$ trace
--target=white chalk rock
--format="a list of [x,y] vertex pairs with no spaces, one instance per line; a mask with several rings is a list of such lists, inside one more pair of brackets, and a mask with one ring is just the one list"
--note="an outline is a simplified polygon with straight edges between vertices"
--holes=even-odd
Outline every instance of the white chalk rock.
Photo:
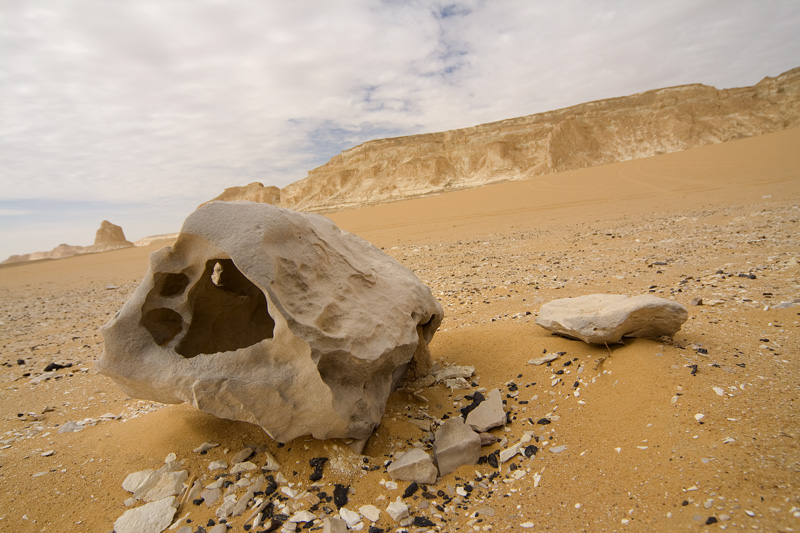
[[629,298],[623,295],[594,294],[583,296],[556,300],[543,305],[536,319],[536,323],[549,330],[561,335],[582,340],[588,343],[612,343],[620,341],[622,337],[641,337],[654,338],[674,335],[688,318],[688,310],[682,305],[673,301],[649,295],[642,295]]
[[442,308],[425,285],[408,269],[359,237],[340,230],[327,218],[249,202],[211,202],[188,217],[174,246],[153,252],[145,279],[111,322],[102,329],[106,348],[96,366],[131,396],[167,403],[189,402],[197,408],[223,418],[259,424],[274,439],[285,442],[307,433],[321,439],[340,438],[367,439],[381,420],[388,395],[410,369],[428,364],[427,347],[443,317]]
[[480,436],[464,423],[461,417],[447,419],[435,433],[434,446],[434,452],[440,475],[444,476],[465,464],[477,464],[481,451]]
[[114,531],[117,533],[160,533],[170,525],[175,514],[177,506],[177,498],[173,497],[169,497],[127,511],[114,522]]
[[424,484],[430,484],[435,483],[437,476],[437,469],[428,453],[421,449],[412,447],[407,451],[398,455],[392,463],[387,468],[387,472],[394,480],[413,481]]
[[481,403],[467,415],[466,422],[473,430],[480,433],[485,432],[492,428],[504,425],[506,421],[506,413],[503,407],[502,397],[499,389],[492,389],[488,394],[485,400]]

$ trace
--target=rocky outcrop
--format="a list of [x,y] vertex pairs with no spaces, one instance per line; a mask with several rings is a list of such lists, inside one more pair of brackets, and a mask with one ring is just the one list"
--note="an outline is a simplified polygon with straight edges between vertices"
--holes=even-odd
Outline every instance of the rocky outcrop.
[[309,172],[306,178],[291,184],[281,191],[280,206],[306,211],[321,211],[360,206],[482,185],[494,182],[523,179],[556,172],[651,156],[800,126],[800,71],[800,67],[773,78],[766,78],[754,86],[721,90],[698,84],[659,89],[623,97],[592,102],[554,111],[451,131],[371,141],[342,152],[327,163]]
[[655,338],[674,335],[688,318],[688,310],[680,303],[650,295],[642,295],[629,298],[624,295],[595,294],[556,300],[543,305],[536,319],[536,323],[548,330],[563,336],[598,344],[619,342],[623,337],[636,337]]
[[123,231],[121,227],[103,219],[100,227],[97,231],[92,251],[105,251],[134,246],[134,244],[126,239]]
[[134,247],[133,243],[126,240],[122,228],[104,219],[96,233],[94,244],[90,246],[77,246],[65,244],[61,244],[48,252],[37,252],[21,255],[13,255],[4,261],[0,262],[0,264],[8,264],[47,259],[60,259],[82,254],[103,252],[130,247]]
[[339,229],[326,217],[250,202],[212,202],[188,216],[175,245],[152,253],[147,276],[118,314],[102,331],[106,347],[96,366],[131,396],[167,403],[187,402],[216,416],[259,424],[274,439],[284,442],[308,433],[318,438],[367,439],[380,422],[388,395],[414,365],[425,366],[426,349],[443,317],[442,307],[412,272],[365,241]]
[[248,201],[276,205],[280,205],[281,191],[278,187],[272,186],[265,187],[261,182],[254,182],[245,186],[241,186],[226,188],[223,193],[208,202],[202,203],[199,208],[213,201]]

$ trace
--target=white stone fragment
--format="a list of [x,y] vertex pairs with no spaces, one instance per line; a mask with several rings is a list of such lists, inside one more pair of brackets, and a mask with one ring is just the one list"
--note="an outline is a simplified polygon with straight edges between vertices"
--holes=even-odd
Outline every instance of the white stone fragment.
[[380,509],[373,505],[367,504],[359,507],[359,513],[366,518],[372,522],[377,522],[380,518]]
[[227,469],[228,465],[226,461],[222,460],[216,460],[218,461],[213,461],[210,463],[208,468],[212,471],[216,470],[220,470]]
[[725,392],[723,388],[716,386],[714,387],[712,387],[712,388],[717,395],[723,397],[725,394]]
[[215,447],[219,446],[219,443],[211,442],[205,442],[193,450],[193,452],[197,453],[201,453],[205,451],[207,451]]
[[409,516],[409,510],[407,505],[402,501],[399,496],[395,501],[390,503],[387,507],[386,511],[389,515],[394,521],[399,521]]
[[492,428],[504,425],[506,421],[506,413],[503,408],[502,397],[499,389],[496,388],[489,391],[484,401],[481,403],[467,415],[466,422],[475,432],[485,432]]
[[114,529],[115,533],[160,533],[170,525],[176,512],[177,504],[177,498],[173,497],[169,497],[127,511],[114,522]]
[[154,471],[150,469],[136,472],[128,474],[122,484],[123,489],[134,494],[142,485],[142,484],[148,480]]
[[303,510],[296,513],[289,518],[289,522],[296,523],[302,523],[311,522],[316,519],[316,516],[312,513],[306,510]]
[[230,474],[233,475],[244,472],[249,472],[258,469],[257,465],[248,461],[237,463],[230,469]]
[[330,518],[326,518],[323,523],[323,533],[347,533],[347,526],[344,521],[337,517]]
[[356,512],[351,511],[344,507],[339,508],[339,514],[341,519],[344,520],[348,527],[352,529],[361,519],[360,515]]
[[414,481],[418,483],[430,484],[435,482],[437,477],[437,469],[428,453],[421,449],[412,447],[405,452],[398,455],[392,463],[387,468],[387,472],[393,479],[407,481]]
[[562,354],[558,353],[550,353],[537,358],[533,358],[528,361],[528,364],[537,365],[541,365],[546,363],[551,362],[558,358]]

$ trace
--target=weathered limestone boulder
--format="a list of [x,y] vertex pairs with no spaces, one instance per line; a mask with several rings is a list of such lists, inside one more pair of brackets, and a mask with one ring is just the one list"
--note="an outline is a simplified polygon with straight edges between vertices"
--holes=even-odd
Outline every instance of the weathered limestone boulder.
[[284,442],[308,433],[318,438],[368,438],[382,418],[389,393],[410,370],[427,364],[428,345],[443,317],[442,307],[412,272],[362,239],[341,230],[325,217],[249,202],[211,202],[187,217],[176,243],[151,254],[149,271],[135,293],[103,331],[105,350],[96,366],[131,396],[167,403],[189,402],[197,408],[220,417],[256,423],[275,439]]
[[545,328],[558,334],[582,340],[588,343],[612,343],[620,341],[622,337],[639,337],[654,338],[674,335],[688,318],[688,312],[684,306],[673,301],[649,295],[642,295],[629,298],[623,295],[595,294],[556,300],[543,305],[535,322]]

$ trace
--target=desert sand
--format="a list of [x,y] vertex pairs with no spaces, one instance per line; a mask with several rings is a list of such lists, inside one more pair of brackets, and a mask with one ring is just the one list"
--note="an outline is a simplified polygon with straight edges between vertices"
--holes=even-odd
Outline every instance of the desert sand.
[[[409,530],[472,531],[684,531],[707,527],[733,530],[800,531],[800,418],[798,406],[800,323],[800,130],[795,129],[670,154],[329,214],[340,227],[364,237],[415,271],[444,306],[446,317],[430,348],[436,362],[475,366],[473,387],[450,390],[439,384],[420,391],[422,398],[398,391],[391,395],[383,422],[360,456],[340,442],[300,438],[281,447],[253,425],[217,419],[185,405],[163,405],[129,398],[92,366],[104,348],[98,329],[111,318],[139,283],[155,246],[0,267],[0,494],[0,531],[111,531],[129,495],[120,485],[128,473],[160,466],[173,452],[191,475],[212,482],[209,461],[228,458],[246,445],[267,449],[281,465],[281,473],[300,491],[311,488],[309,459],[328,456],[320,489],[331,495],[334,484],[350,485],[349,510],[370,503],[384,510],[409,484],[389,491],[384,461],[425,438],[424,422],[458,414],[475,390],[501,388],[511,423],[491,431],[505,441],[484,448],[484,454],[509,447],[533,430],[539,452],[530,458],[518,455],[496,469],[487,464],[464,466],[406,499],[413,516],[427,518],[436,525]],[[553,336],[533,322],[539,307],[549,300],[594,293],[653,294],[685,304],[691,317],[673,339],[636,339],[606,348]],[[214,509],[186,502],[175,517],[187,517],[194,532],[214,517]],[[528,365],[529,359],[552,352],[566,352],[549,365]],[[384,512],[374,526],[395,532],[400,527]],[[191,451],[207,440],[221,444],[203,456]],[[58,432],[67,422],[84,421],[80,432]],[[248,513],[229,522],[239,532]],[[71,366],[44,373],[49,363]]]

